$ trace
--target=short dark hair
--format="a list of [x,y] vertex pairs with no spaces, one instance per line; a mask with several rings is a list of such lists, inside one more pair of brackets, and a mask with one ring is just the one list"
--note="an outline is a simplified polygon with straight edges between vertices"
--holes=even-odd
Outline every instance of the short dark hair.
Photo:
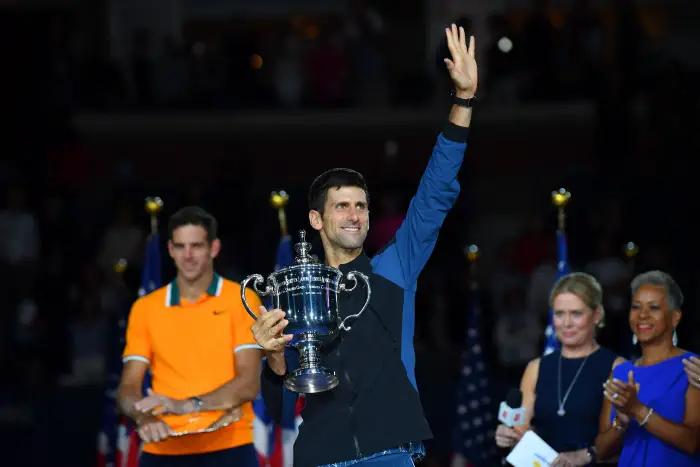
[[369,191],[365,180],[362,174],[351,169],[343,168],[336,168],[327,171],[318,176],[312,183],[309,190],[308,199],[309,209],[317,211],[322,214],[327,200],[328,190],[331,188],[339,189],[343,187],[356,187],[360,188],[365,192],[368,205],[370,198]]
[[173,237],[173,233],[177,228],[188,225],[201,226],[207,232],[207,238],[210,243],[217,238],[218,222],[212,215],[202,208],[197,206],[187,206],[174,213],[170,218],[168,224],[168,236],[171,241]]

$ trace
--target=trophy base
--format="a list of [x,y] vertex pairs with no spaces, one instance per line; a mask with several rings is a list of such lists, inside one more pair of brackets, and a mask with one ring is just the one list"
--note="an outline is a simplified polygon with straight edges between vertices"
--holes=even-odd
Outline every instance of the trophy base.
[[308,394],[323,392],[333,389],[339,384],[339,380],[334,371],[323,368],[301,368],[291,372],[284,381],[284,386],[289,390],[293,392]]

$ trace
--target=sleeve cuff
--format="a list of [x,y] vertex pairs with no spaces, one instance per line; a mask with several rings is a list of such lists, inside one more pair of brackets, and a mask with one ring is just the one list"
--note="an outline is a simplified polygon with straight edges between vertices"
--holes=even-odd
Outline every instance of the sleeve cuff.
[[122,363],[125,363],[129,361],[139,361],[143,362],[147,364],[150,364],[150,360],[145,357],[137,355],[127,355],[122,358]]
[[468,137],[470,128],[468,127],[462,127],[448,121],[443,130],[443,136],[447,139],[451,141],[461,143],[465,143]]
[[234,348],[234,353],[244,350],[251,349],[262,350],[261,346],[257,344],[244,344],[238,346]]
[[265,360],[262,375],[263,379],[273,384],[278,386],[282,386],[284,381],[285,375],[279,375],[274,372],[269,366]]

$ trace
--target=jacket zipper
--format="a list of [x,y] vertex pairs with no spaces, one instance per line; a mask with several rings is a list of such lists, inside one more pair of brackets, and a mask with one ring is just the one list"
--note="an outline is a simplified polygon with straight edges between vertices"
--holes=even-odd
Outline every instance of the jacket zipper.
[[[352,401],[349,405],[348,409],[352,427],[352,433],[353,441],[355,449],[355,453],[358,459],[363,457],[359,444],[356,432],[356,425],[354,415],[354,410]],[[354,397],[354,389],[347,369],[342,369],[346,380],[350,387],[350,390]],[[342,361],[342,359],[339,348],[336,349],[338,358]]]

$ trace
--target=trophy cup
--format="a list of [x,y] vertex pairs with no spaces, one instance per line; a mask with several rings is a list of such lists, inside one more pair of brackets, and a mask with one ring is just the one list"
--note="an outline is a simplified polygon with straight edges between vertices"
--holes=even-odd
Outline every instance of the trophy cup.
[[[315,393],[331,390],[340,382],[334,370],[325,368],[320,365],[321,347],[337,338],[340,330],[350,331],[351,327],[345,323],[351,319],[359,318],[369,304],[371,293],[368,277],[360,272],[352,271],[347,274],[347,279],[353,283],[349,288],[343,281],[343,274],[339,269],[318,263],[310,253],[311,245],[305,241],[306,232],[302,229],[299,233],[300,241],[294,248],[297,255],[292,265],[278,270],[268,276],[266,280],[259,274],[250,275],[241,282],[241,298],[248,313],[257,321],[258,316],[252,311],[246,300],[245,290],[249,282],[253,281],[253,289],[261,296],[273,295],[273,308],[279,308],[285,312],[288,323],[283,332],[294,336],[286,345],[299,351],[299,368],[289,372],[284,382],[285,387],[291,391],[302,393]],[[367,295],[362,309],[356,314],[350,315],[341,321],[337,305],[338,292],[351,292],[358,286],[357,276],[367,285]],[[258,287],[266,283],[264,291]]]

